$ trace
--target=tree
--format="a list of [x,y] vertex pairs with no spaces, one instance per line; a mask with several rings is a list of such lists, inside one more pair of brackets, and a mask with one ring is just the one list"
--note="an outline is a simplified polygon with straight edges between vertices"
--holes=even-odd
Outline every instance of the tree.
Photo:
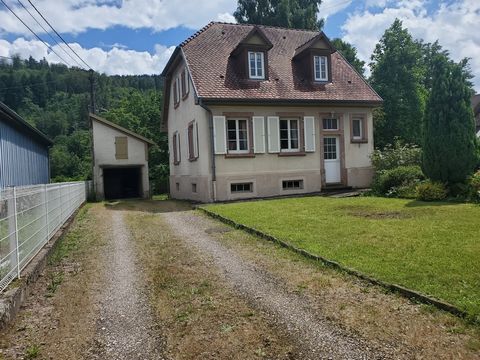
[[391,27],[387,29],[377,45],[372,56],[370,65],[372,72],[370,80],[373,87],[384,100],[383,109],[385,121],[377,123],[375,127],[375,141],[377,146],[382,147],[393,142],[394,138],[398,137],[406,142],[419,145],[422,140],[422,122],[427,94],[424,83],[425,73],[425,68],[422,57],[422,46],[414,40],[407,30],[402,27],[402,22],[396,18]]
[[473,112],[471,108],[470,100],[473,93],[470,81],[471,75],[467,67],[467,61],[463,60],[458,64],[451,61],[445,53],[439,53],[432,60],[432,90],[426,107],[424,129],[422,168],[426,175],[433,180],[451,184],[464,181],[473,171],[477,161],[475,127]]
[[324,19],[318,20],[317,15],[319,11],[319,6],[323,0],[238,0],[238,5],[234,15],[237,22],[242,23],[276,26],[291,28],[315,30],[322,30]]
[[360,60],[357,55],[357,49],[351,44],[344,41],[339,38],[332,39],[333,46],[338,50],[353,67],[363,76],[365,71],[364,67],[365,65],[365,61]]

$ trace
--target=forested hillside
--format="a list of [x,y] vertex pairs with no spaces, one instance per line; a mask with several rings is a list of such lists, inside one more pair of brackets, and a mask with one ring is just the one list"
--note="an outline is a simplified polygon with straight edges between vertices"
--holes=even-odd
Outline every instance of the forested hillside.
[[[25,60],[13,59],[0,59],[0,100],[17,112],[29,122],[43,132],[55,142],[51,150],[51,176],[54,181],[78,180],[91,178],[91,152],[88,128],[88,108],[90,101],[90,85],[88,72],[77,68],[68,68],[64,65],[50,64],[45,61],[37,61],[32,58]],[[163,179],[168,175],[167,137],[160,133],[160,122],[162,97],[160,76],[109,76],[95,73],[95,97],[98,114],[155,141],[158,145],[152,148],[150,156],[150,172],[155,190],[159,190]]]

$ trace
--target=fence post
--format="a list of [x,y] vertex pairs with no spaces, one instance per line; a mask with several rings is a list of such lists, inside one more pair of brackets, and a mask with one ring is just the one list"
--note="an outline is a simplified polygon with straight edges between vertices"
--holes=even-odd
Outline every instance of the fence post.
[[18,226],[17,207],[17,199],[16,186],[14,186],[13,189],[13,194],[14,212],[15,232],[15,237],[16,251],[17,259],[16,263],[17,267],[17,276],[19,280],[20,278],[20,256],[19,251],[20,253],[19,244]]
[[48,242],[49,238],[49,221],[48,216],[49,212],[48,207],[48,191],[47,184],[45,184],[44,187],[44,195],[45,213],[46,238],[46,242]]

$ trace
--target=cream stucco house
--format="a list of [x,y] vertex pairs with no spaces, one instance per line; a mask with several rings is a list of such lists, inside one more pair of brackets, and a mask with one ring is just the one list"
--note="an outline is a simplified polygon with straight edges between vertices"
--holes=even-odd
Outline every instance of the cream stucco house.
[[212,22],[177,47],[163,71],[165,86],[163,121],[168,130],[170,158],[170,192],[172,197],[206,202],[319,192],[328,187],[346,186],[360,188],[369,186],[372,176],[370,157],[373,147],[372,109],[383,101],[345,59],[336,51],[323,33],[262,26],[231,24]]

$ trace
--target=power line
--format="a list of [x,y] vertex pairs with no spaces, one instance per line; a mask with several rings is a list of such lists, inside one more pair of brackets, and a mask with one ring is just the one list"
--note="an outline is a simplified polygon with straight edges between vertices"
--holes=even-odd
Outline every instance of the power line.
[[34,20],[43,30],[62,50],[66,55],[67,55],[81,68],[83,67],[76,59],[72,57],[72,55],[65,50],[60,44],[45,28],[37,19],[37,18],[33,16],[33,15],[20,0],[17,0],[18,2],[25,10]]
[[0,0],[7,9],[31,32],[34,36],[52,51],[63,63],[69,67],[71,67],[71,65],[60,56],[53,48],[36,34],[20,17],[6,4],[4,0]]
[[[28,0],[29,3],[48,25],[63,42],[85,65],[91,70],[94,70],[76,53],[64,39],[53,27],[49,22],[43,15],[36,7],[32,2],[31,0]],[[2,0],[1,0],[2,2],[4,1]]]

